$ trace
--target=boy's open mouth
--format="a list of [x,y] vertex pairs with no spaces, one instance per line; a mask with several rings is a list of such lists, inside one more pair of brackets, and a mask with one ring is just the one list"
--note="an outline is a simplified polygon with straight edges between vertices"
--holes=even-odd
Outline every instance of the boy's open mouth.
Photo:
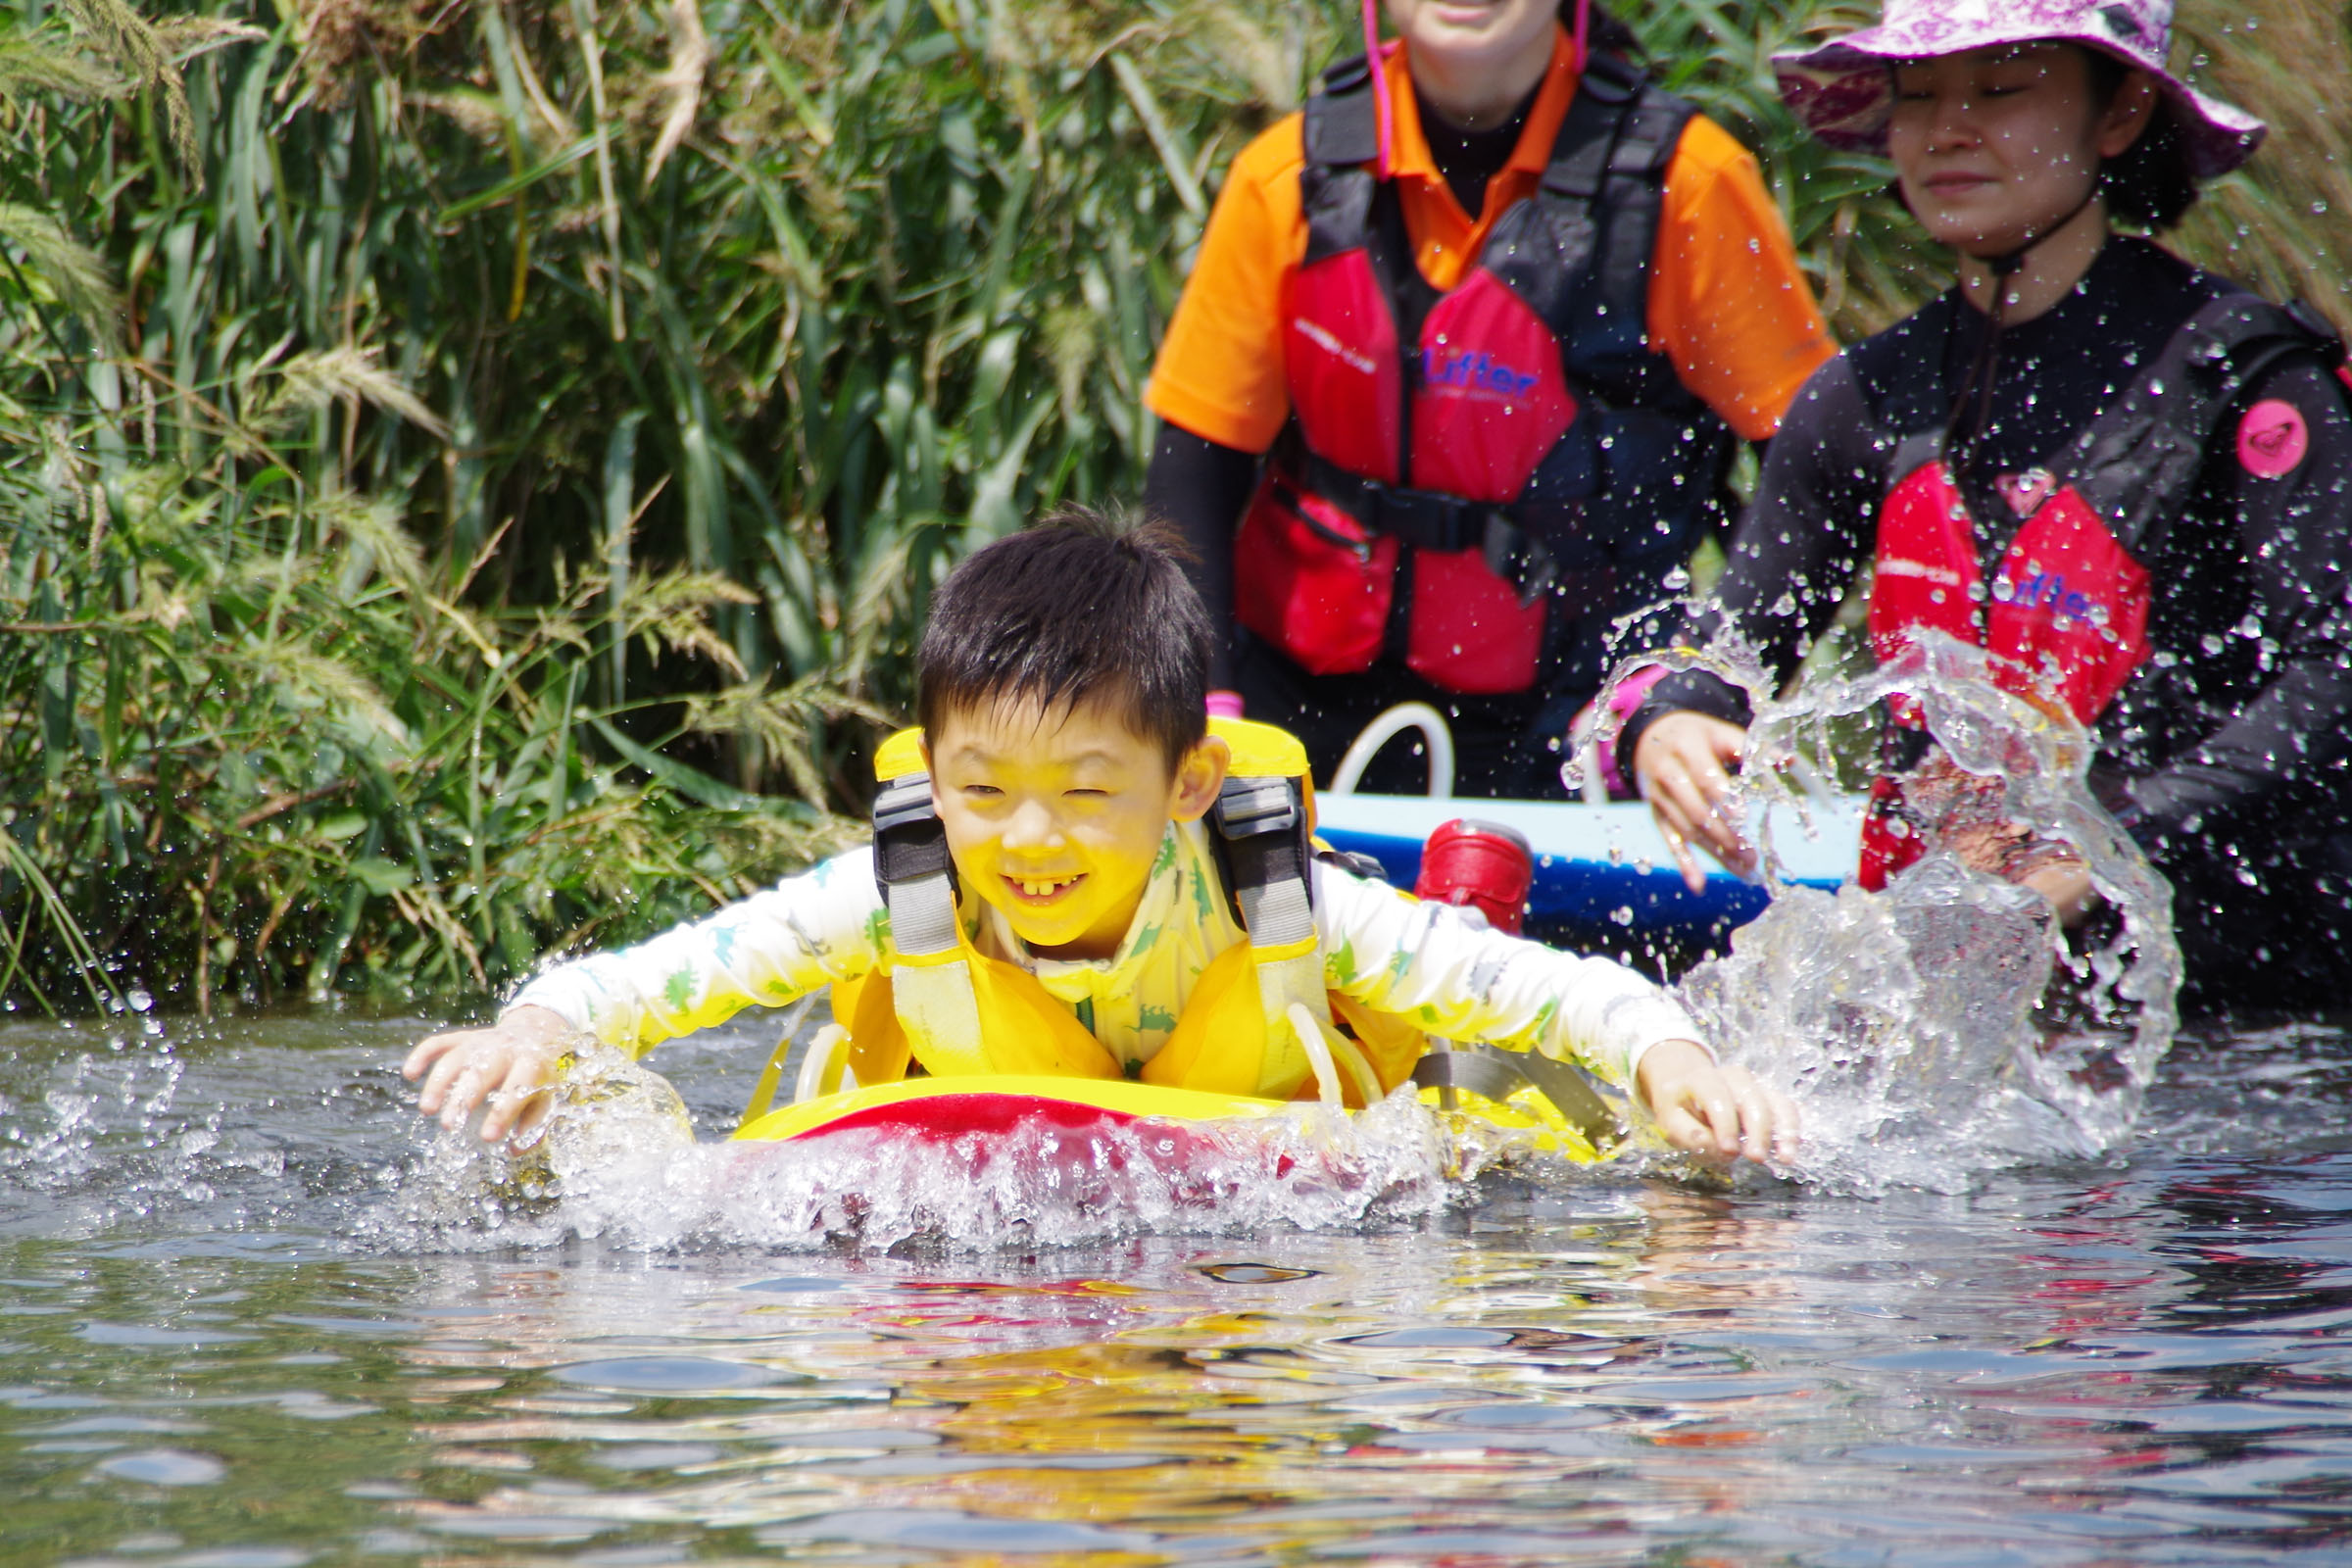
[[1084,872],[1046,877],[1018,877],[1004,873],[1002,879],[1012,896],[1018,903],[1033,906],[1050,906],[1071,891],[1084,878]]

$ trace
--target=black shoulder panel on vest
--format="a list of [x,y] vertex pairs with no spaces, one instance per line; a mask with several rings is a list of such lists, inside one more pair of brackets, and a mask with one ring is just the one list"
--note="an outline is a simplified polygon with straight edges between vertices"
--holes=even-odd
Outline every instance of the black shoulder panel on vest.
[[2178,514],[2197,482],[2218,428],[2249,388],[2283,358],[2306,353],[2329,364],[2343,353],[2335,338],[2290,311],[2249,294],[2233,294],[2206,305],[2184,323],[2127,393],[2082,431],[2065,461],[2074,485],[2110,525],[2123,548],[2140,555],[2152,533]]
[[[1665,175],[1687,125],[1696,113],[1694,106],[1643,80],[1609,159],[1609,182],[1602,199],[1608,218],[1603,249],[1594,262],[1594,280],[1606,335],[1616,340],[1629,363],[1646,346],[1648,285],[1663,212]],[[1665,395],[1666,387],[1642,387],[1644,402]],[[1660,363],[1669,383],[1679,384],[1670,368]]]
[[1310,97],[1303,111],[1304,157],[1309,165],[1338,169],[1371,162],[1379,156],[1378,110],[1371,89],[1373,77],[1363,56],[1357,55],[1336,64],[1323,74],[1321,90]]
[[1303,110],[1304,164],[1300,176],[1302,211],[1309,231],[1304,263],[1310,264],[1363,244],[1373,225],[1373,208],[1379,181],[1366,165],[1378,158],[1377,109],[1371,89],[1372,76],[1363,55],[1335,64],[1323,74],[1322,89],[1309,99]]
[[1889,491],[1916,472],[1942,458],[1946,434],[1940,426],[1924,429],[1916,429],[1900,434],[1895,441],[1893,459],[1888,470],[1888,485]]

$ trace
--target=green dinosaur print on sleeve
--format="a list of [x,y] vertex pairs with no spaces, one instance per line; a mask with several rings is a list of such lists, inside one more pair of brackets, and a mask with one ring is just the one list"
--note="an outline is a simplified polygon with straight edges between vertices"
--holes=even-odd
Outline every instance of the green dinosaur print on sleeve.
[[663,999],[673,1010],[682,1012],[688,1009],[694,999],[696,988],[694,971],[690,968],[682,968],[670,974],[663,983]]
[[1138,1027],[1140,1031],[1172,1031],[1176,1025],[1176,1015],[1167,1009],[1146,1004],[1140,1006],[1138,1016]]

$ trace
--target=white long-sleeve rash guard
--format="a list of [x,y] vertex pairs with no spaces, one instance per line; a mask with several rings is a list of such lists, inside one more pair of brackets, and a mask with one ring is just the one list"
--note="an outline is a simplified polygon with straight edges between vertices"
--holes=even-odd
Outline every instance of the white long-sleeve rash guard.
[[[1315,914],[1328,987],[1445,1038],[1483,1041],[1581,1063],[1617,1086],[1630,1089],[1643,1052],[1663,1040],[1700,1040],[1690,1018],[1658,988],[1613,960],[1571,956],[1476,925],[1449,906],[1418,902],[1320,861],[1313,866]],[[641,945],[557,964],[522,987],[509,1006],[545,1006],[606,1043],[639,1054],[662,1041],[721,1022],[749,1004],[781,1005],[836,981],[854,979],[894,961],[888,914],[875,884],[870,849],[859,849]],[[1246,934],[1233,917],[1201,825],[1172,826],[1132,927],[1113,958],[1060,961],[1031,954],[993,907],[967,897],[962,913],[977,950],[1028,968],[1123,1064],[1149,1060],[1164,1044],[1203,969]]]

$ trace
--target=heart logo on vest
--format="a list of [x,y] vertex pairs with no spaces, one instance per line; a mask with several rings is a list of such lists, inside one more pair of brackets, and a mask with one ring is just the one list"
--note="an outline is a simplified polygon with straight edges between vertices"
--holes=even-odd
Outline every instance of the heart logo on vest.
[[2262,478],[2280,477],[2297,467],[2308,451],[2309,435],[2305,418],[2294,406],[2280,399],[2267,399],[2253,405],[2242,417],[2237,432],[2237,453],[2244,469]]
[[2016,516],[2023,518],[2031,517],[2058,487],[2055,477],[2048,469],[2038,467],[2020,474],[2002,474],[1995,479],[1995,486]]

